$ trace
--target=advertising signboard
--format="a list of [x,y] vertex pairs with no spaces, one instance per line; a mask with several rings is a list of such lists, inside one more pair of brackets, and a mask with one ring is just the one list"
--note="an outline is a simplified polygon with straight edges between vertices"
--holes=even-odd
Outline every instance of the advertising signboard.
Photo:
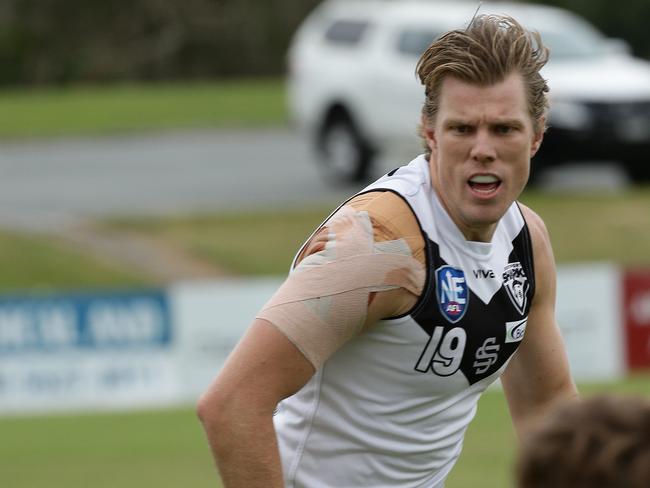
[[76,408],[113,408],[162,403],[173,397],[177,389],[175,369],[169,353],[174,341],[167,296],[162,290],[148,290],[135,292],[17,297],[8,296],[0,297],[0,411],[24,412]]
[[626,270],[624,277],[624,297],[625,333],[628,369],[650,369],[650,269]]

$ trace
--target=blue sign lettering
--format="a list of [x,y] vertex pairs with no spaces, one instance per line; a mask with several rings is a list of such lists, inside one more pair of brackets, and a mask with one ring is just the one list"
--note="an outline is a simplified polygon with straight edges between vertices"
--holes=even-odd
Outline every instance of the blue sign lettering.
[[166,295],[161,291],[145,291],[130,293],[71,295],[21,298],[7,297],[0,298],[0,355],[27,352],[52,352],[64,349],[98,349],[159,348],[169,346],[172,336],[170,313]]

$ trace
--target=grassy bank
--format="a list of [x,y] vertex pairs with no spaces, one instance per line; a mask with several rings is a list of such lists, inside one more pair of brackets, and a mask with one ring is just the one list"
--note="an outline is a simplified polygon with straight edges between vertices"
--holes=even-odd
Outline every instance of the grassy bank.
[[[130,231],[169,241],[190,253],[215,262],[233,274],[284,274],[294,253],[302,242],[330,211],[329,206],[291,211],[267,211],[198,216],[186,218],[114,220],[107,224],[116,231]],[[524,194],[523,202],[535,209],[545,220],[554,245],[557,263],[600,261],[609,261],[625,265],[650,265],[650,187],[612,195],[562,194],[531,192]]]
[[61,289],[74,289],[123,287],[151,285],[151,280],[146,276],[142,276],[106,257],[89,252],[85,249],[74,246],[49,235],[27,234],[5,231],[0,231],[0,292],[9,293],[24,291],[44,292]]
[[598,261],[610,261],[624,265],[650,265],[650,186],[628,190],[622,193],[560,194],[537,192],[526,192],[521,200],[535,210],[545,221],[549,231],[558,263]]
[[[293,210],[266,210],[180,217],[137,219],[133,218],[113,219],[97,224],[104,234],[141,236],[151,242],[157,242],[171,247],[185,256],[233,275],[280,275],[286,272],[294,253],[303,241],[331,210],[331,205]],[[642,188],[615,195],[567,195],[532,192],[524,194],[523,201],[533,207],[544,219],[551,235],[558,264],[573,262],[608,261],[626,266],[650,266],[650,188]],[[0,233],[0,291],[147,285],[159,283],[156,278],[119,260],[52,236],[4,231]]]
[[18,89],[0,91],[0,139],[96,135],[151,130],[210,127],[221,128],[254,127],[284,124],[287,118],[283,79],[269,79],[265,80],[238,80],[206,82],[202,83],[90,86],[78,86],[70,88],[54,88],[34,90]]
[[[291,210],[281,209],[163,218],[134,218],[114,219],[96,224],[105,236],[140,236],[148,241],[171,247],[183,256],[232,275],[280,275],[285,273],[294,254],[303,241],[331,210],[333,204]],[[579,262],[606,261],[626,266],[650,266],[650,186],[612,195],[576,195],[529,192],[524,195],[523,201],[535,209],[545,220],[551,236],[558,264]],[[4,231],[0,233],[0,291],[34,289],[38,290],[91,287],[107,287],[160,284],[159,279],[116,259],[52,236]]]

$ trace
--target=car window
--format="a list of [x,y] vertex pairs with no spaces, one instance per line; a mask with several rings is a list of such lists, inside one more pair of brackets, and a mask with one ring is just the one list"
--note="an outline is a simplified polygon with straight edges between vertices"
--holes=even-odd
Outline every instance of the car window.
[[429,47],[431,43],[441,35],[441,32],[430,30],[404,30],[398,35],[397,50],[401,53],[418,57]]
[[332,43],[347,45],[354,45],[359,43],[368,29],[370,23],[366,21],[348,20],[338,20],[331,24],[325,33],[326,40]]
[[594,57],[601,56],[604,52],[604,42],[603,38],[590,32],[574,29],[565,31],[561,30],[552,30],[540,31],[544,44],[550,49],[551,57],[551,61],[555,60]]
[[550,61],[598,57],[606,53],[606,42],[604,36],[590,24],[578,17],[568,14],[548,16],[538,22],[536,18],[529,27],[539,31],[545,44],[550,50],[551,54]]

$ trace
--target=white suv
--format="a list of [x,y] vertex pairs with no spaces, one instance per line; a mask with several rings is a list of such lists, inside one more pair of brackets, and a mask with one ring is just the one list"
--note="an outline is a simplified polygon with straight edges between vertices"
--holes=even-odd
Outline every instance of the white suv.
[[[369,177],[379,156],[400,157],[400,163],[422,150],[417,131],[424,91],[415,75],[415,66],[420,55],[433,40],[446,31],[465,26],[477,10],[476,1],[412,0],[326,0],[308,16],[296,33],[289,51],[289,102],[293,120],[311,136],[325,173],[330,179],[342,182],[362,181]],[[533,166],[535,175],[545,167],[571,162],[615,161],[623,165],[633,178],[650,179],[650,63],[631,57],[624,41],[607,39],[581,18],[565,10],[530,4],[498,2],[482,4],[479,13],[503,13],[513,16],[529,29],[538,30],[551,52],[550,61],[543,71],[551,89],[550,127]]]

